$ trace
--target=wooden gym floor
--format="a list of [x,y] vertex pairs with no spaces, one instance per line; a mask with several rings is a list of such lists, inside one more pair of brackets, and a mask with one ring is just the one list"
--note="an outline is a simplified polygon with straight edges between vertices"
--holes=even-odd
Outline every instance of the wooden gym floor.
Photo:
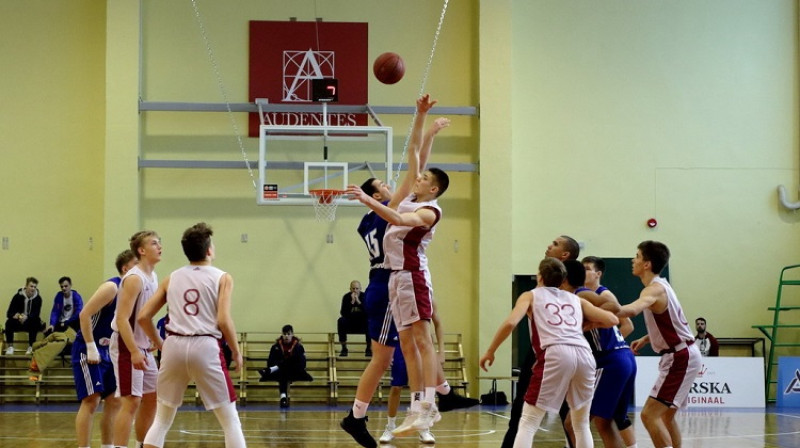
[[[684,447],[699,448],[800,447],[800,409],[777,409],[770,407],[766,411],[745,409],[729,411],[710,410],[702,411],[694,410],[679,413]],[[358,447],[351,438],[338,427],[348,408],[344,406],[294,405],[289,410],[281,410],[276,406],[250,406],[238,409],[249,448]],[[0,448],[75,448],[74,419],[77,405],[7,405],[0,405]],[[433,430],[437,447],[479,448],[499,446],[507,426],[509,407],[480,407],[446,413]],[[165,447],[203,448],[224,446],[222,433],[212,413],[185,405],[178,414],[171,430],[167,436]],[[534,441],[534,446],[545,448],[563,448],[563,438],[557,416],[548,415]],[[381,435],[386,422],[385,407],[372,405],[368,427],[376,438]],[[636,431],[640,448],[653,447],[639,419],[637,411]],[[433,446],[420,444],[415,437],[397,439],[386,447],[410,447]],[[96,417],[92,445],[99,447],[99,429]],[[595,446],[603,446],[599,439],[595,437]]]

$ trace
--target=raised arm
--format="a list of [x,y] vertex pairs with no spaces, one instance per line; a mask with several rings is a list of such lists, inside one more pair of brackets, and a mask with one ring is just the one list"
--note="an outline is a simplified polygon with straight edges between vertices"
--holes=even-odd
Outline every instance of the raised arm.
[[157,290],[140,311],[137,317],[137,321],[156,349],[162,350],[163,341],[152,320],[157,313],[166,303],[166,292],[168,289],[170,279],[168,276],[159,286]]
[[445,117],[441,117],[436,119],[428,129],[425,135],[419,157],[419,172],[424,172],[427,168],[427,163],[431,152],[434,139],[439,132],[450,125],[450,119]]
[[238,337],[230,311],[232,298],[233,284],[233,279],[230,274],[225,273],[220,280],[217,319],[218,325],[232,353],[232,359],[235,363],[235,371],[239,372],[241,368],[243,361],[239,348]]
[[416,101],[416,113],[409,140],[408,155],[408,170],[402,182],[397,188],[388,206],[389,208],[396,209],[400,202],[410,194],[413,185],[420,173],[420,154],[423,141],[423,133],[424,125],[428,112],[437,101],[431,100],[429,95],[425,94]]
[[108,281],[100,285],[84,306],[79,315],[80,328],[87,348],[87,361],[91,364],[99,364],[100,358],[96,344],[93,338],[92,317],[113,300],[117,293],[117,286],[114,282]]
[[491,366],[494,361],[494,355],[497,349],[508,337],[516,326],[525,315],[530,308],[534,297],[533,292],[529,291],[520,295],[513,310],[506,319],[499,327],[489,347],[483,356],[479,359],[479,365],[484,371],[488,371],[486,365]]
[[[394,208],[382,204],[370,196],[363,192],[359,186],[350,184],[345,193],[352,200],[358,200],[373,210],[382,218],[391,224],[412,227],[423,226],[430,227],[436,222],[437,216],[435,212],[429,208],[422,207],[411,213],[400,213]],[[394,197],[399,196],[396,192]]]

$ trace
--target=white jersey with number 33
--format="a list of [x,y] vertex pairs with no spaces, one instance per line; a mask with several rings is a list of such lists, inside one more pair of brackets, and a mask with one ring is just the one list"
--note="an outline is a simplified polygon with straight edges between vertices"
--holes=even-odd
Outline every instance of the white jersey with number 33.
[[172,272],[167,293],[167,299],[169,319],[165,326],[167,332],[185,336],[200,335],[208,335],[220,339],[222,335],[217,322],[218,296],[220,279],[226,272],[212,266],[197,266],[189,265]]
[[534,324],[531,329],[531,342],[537,356],[549,346],[557,344],[571,345],[590,348],[582,332],[583,317],[580,298],[574,294],[552,287],[538,287],[532,290],[533,295],[532,310]]

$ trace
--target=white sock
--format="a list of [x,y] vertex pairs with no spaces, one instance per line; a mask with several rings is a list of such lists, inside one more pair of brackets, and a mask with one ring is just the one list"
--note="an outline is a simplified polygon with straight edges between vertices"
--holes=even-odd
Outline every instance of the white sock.
[[101,448],[114,448],[114,445],[112,444],[101,444]]
[[444,383],[443,383],[436,387],[435,391],[442,395],[447,395],[449,394],[451,390],[451,386],[449,384],[445,379]]
[[269,368],[270,372],[270,373],[274,373],[279,370],[279,366],[273,366]]
[[280,393],[280,398],[284,398],[288,396],[287,395],[286,393]]
[[633,444],[633,445],[626,447],[629,448],[638,448],[638,444],[636,443]]
[[143,448],[143,446],[144,442],[142,441],[138,441],[137,439],[135,447],[138,448]]
[[421,408],[421,404],[423,397],[423,392],[419,391],[417,392],[412,392],[411,395],[411,399],[410,410],[413,412],[418,412]]
[[432,404],[435,403],[435,398],[436,388],[434,387],[426,387],[425,390],[424,401]]
[[369,403],[358,400],[354,400],[353,407],[352,405],[352,410],[354,418],[360,419],[365,417],[368,409]]
[[395,428],[396,426],[396,416],[392,417],[388,417],[388,422],[387,426],[388,426],[391,428]]

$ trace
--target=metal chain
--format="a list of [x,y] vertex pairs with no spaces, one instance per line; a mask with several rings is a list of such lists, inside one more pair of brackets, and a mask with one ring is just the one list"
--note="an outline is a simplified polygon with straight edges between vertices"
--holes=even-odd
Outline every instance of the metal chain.
[[[436,48],[448,5],[448,0],[444,0],[443,6],[435,33],[431,50],[423,75],[418,96],[421,97],[425,91],[425,87],[429,74]],[[398,163],[398,168],[395,172],[395,175],[392,186],[396,188],[400,173],[400,167],[405,159],[414,123],[417,114],[416,107],[415,109],[406,136],[401,157]]]
[[256,179],[244,146],[240,130],[232,111],[230,100],[221,75],[218,64],[209,40],[206,31],[196,0],[191,0],[195,15],[208,55],[217,83],[219,89],[226,106],[228,116],[244,161],[252,182],[254,190],[258,193],[258,188]]
[[[252,182],[254,190],[258,191],[257,181],[256,180],[244,146],[240,130],[232,111],[227,91],[223,82],[219,67],[209,40],[206,31],[196,0],[191,0],[195,15],[208,55],[221,94],[226,105],[226,109],[239,147],[244,161]],[[443,6],[436,29],[430,54],[422,78],[419,91],[418,96],[422,96],[424,92],[441,30],[447,9],[449,0],[444,0]],[[414,121],[416,117],[416,108],[408,130],[398,168],[395,173],[394,184],[396,185],[398,181],[400,171],[399,167],[406,156]]]

